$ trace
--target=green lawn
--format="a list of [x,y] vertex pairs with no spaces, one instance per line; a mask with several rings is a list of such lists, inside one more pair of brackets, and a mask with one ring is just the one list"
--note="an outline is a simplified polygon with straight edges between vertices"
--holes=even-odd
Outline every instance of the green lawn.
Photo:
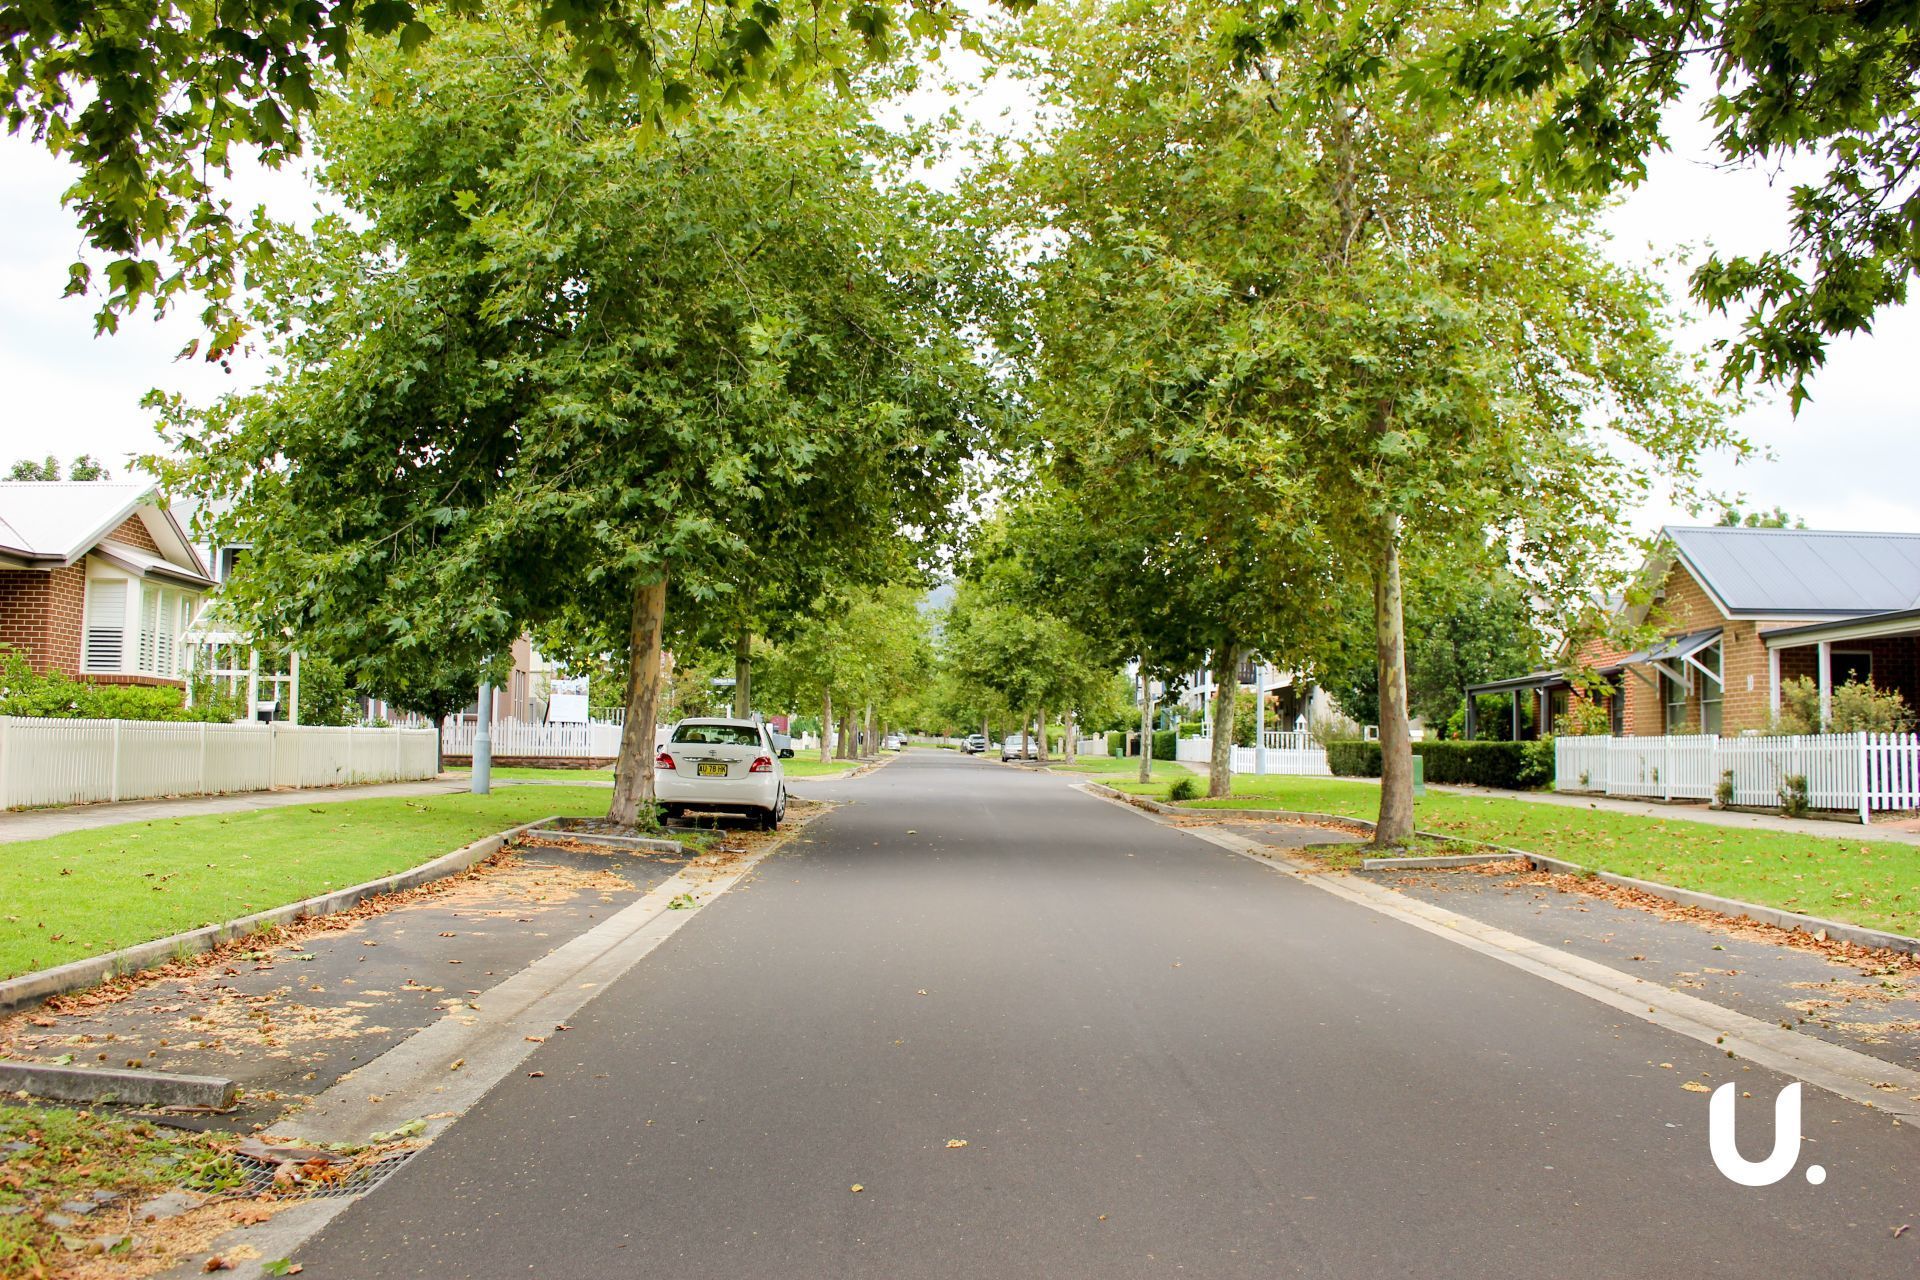
[[[1415,805],[1420,829],[1500,844],[1621,874],[1911,935],[1920,932],[1920,847],[1902,843],[1745,830],[1677,819],[1652,818],[1511,799],[1430,792]],[[1377,813],[1379,790],[1375,784],[1335,779],[1237,776],[1231,800],[1189,802],[1189,808],[1282,808],[1372,819]],[[1114,783],[1115,788],[1164,800],[1166,784]]]
[[490,794],[383,798],[119,825],[0,846],[0,978],[30,972],[281,905],[418,865],[493,832],[549,814],[602,815],[610,797],[603,788],[508,787]]
[[[1127,778],[1138,778],[1139,757],[1079,757],[1072,765],[1056,762],[1050,766],[1058,771],[1101,776],[1121,776]],[[1152,768],[1153,777],[1171,779],[1183,776],[1194,776],[1193,771],[1183,764],[1172,761],[1154,760]]]

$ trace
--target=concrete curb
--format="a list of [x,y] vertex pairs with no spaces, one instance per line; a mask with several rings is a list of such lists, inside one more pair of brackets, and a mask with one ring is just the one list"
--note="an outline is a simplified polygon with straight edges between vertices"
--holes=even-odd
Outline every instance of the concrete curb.
[[685,846],[675,840],[569,830],[555,825],[560,819],[548,818],[522,829],[528,834],[545,835],[572,840],[580,843],[616,849],[636,849],[667,853],[685,852]]
[[1233,833],[1205,828],[1175,828],[1216,847],[1247,858],[1297,882],[1354,903],[1544,979],[1621,1012],[1718,1050],[1889,1114],[1911,1127],[1920,1117],[1920,1073],[1726,1008],[1425,902],[1362,876],[1332,875]]
[[1490,853],[1470,855],[1423,857],[1399,857],[1371,858],[1363,860],[1360,868],[1365,871],[1388,870],[1447,869],[1514,861],[1515,855]]
[[514,837],[554,818],[547,817],[484,838],[412,869],[219,924],[205,927],[0,982],[0,1013],[10,1012],[55,996],[97,985],[104,981],[208,950],[226,941],[301,918],[338,912],[380,894],[413,888],[458,873],[492,856]]
[[1642,892],[1679,905],[1699,908],[1734,917],[1741,917],[1790,931],[1802,932],[1877,950],[1889,950],[1911,955],[1920,955],[1920,939],[1756,904],[1588,868],[1577,864],[1533,854],[1521,854],[1538,870],[1593,878],[1605,883]]
[[190,1106],[223,1109],[232,1105],[240,1092],[234,1080],[196,1075],[177,1075],[143,1070],[76,1067],[0,1061],[0,1093],[22,1093],[46,1100],[97,1103],[109,1102],[147,1106]]
[[[1384,858],[1363,860],[1362,871],[1458,867],[1518,859],[1527,861],[1537,870],[1593,878],[1612,885],[1636,890],[1684,906],[1695,907],[1734,917],[1845,942],[1871,949],[1920,955],[1920,939],[1602,871],[1518,849],[1434,832],[1415,832],[1422,837],[1487,849],[1487,854],[1418,858]],[[1364,820],[1295,811],[1255,809],[1206,809],[1176,808],[1089,782],[1088,790],[1166,816],[1190,816],[1197,813],[1243,814],[1274,821],[1308,825],[1338,825],[1370,835],[1375,825]]]

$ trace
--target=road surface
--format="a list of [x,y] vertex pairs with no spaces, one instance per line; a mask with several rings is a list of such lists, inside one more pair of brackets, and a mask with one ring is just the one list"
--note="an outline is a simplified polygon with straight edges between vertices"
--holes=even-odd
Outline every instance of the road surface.
[[[1682,1088],[1685,1080],[1740,1081],[1745,1154],[1765,1156],[1779,1077],[1090,796],[1052,775],[917,751],[863,780],[797,788],[847,801],[596,1000],[437,1142],[295,1254],[307,1277],[800,1277],[1747,1276],[1915,1274],[1920,1193],[1920,1135],[1855,1104],[1807,1089],[1801,1166],[1777,1186],[1743,1189],[1718,1174],[1707,1153],[1707,1094]],[[1816,1160],[1829,1176],[1817,1187],[1801,1175]]]

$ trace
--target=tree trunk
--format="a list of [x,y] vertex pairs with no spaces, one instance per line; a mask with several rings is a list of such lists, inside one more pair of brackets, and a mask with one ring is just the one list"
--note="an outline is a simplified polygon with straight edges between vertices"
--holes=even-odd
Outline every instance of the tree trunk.
[[870,758],[878,756],[878,744],[875,734],[876,719],[872,702],[868,702],[865,707],[863,751],[863,755]]
[[1037,756],[1040,761],[1044,762],[1048,760],[1048,731],[1049,717],[1047,709],[1043,706],[1039,709],[1038,724],[1038,749]]
[[1230,642],[1215,650],[1213,663],[1214,707],[1210,745],[1208,796],[1212,798],[1225,798],[1231,794],[1234,733],[1237,703],[1239,652]]
[[831,689],[823,689],[822,698],[821,734],[820,743],[820,762],[825,765],[832,762],[832,742],[834,725]]
[[1065,715],[1063,745],[1063,758],[1066,763],[1071,764],[1076,760],[1076,716],[1074,711],[1069,709]]
[[1398,516],[1389,516],[1381,527],[1374,574],[1379,707],[1379,734],[1382,764],[1380,809],[1373,844],[1378,847],[1399,846],[1411,839],[1414,831],[1411,740],[1408,708]]
[[751,631],[749,626],[743,624],[736,638],[734,659],[735,665],[735,684],[733,694],[733,714],[736,719],[750,719],[752,706],[751,681]]
[[1143,783],[1151,780],[1153,729],[1154,698],[1150,680],[1142,670],[1142,713],[1140,735],[1140,763],[1138,780]]
[[1031,751],[1031,713],[1023,713],[1021,729],[1021,760],[1027,759]]
[[842,760],[852,760],[854,747],[852,727],[854,718],[850,712],[843,711],[836,729],[835,757]]
[[655,774],[655,729],[660,689],[660,664],[667,595],[667,574],[663,567],[658,581],[639,583],[634,589],[629,638],[629,676],[623,729],[609,820],[626,827],[654,824]]

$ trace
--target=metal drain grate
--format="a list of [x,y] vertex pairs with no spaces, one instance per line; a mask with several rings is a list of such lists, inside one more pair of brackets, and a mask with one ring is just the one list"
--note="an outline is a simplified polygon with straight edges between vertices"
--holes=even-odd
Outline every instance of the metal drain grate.
[[281,1183],[275,1181],[275,1174],[281,1165],[236,1153],[231,1157],[242,1173],[242,1182],[220,1199],[248,1199],[269,1194],[281,1200],[351,1198],[368,1192],[385,1180],[415,1153],[409,1150],[388,1153],[351,1169],[337,1179]]

